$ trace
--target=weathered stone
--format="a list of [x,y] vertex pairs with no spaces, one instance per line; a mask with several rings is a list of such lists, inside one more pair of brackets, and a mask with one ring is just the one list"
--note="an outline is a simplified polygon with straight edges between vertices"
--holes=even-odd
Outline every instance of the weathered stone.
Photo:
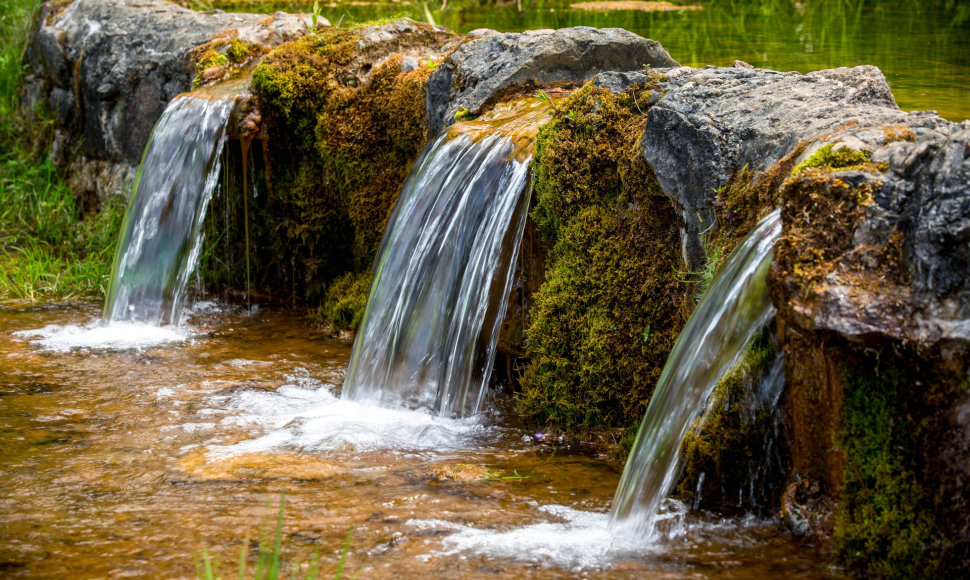
[[429,128],[433,134],[452,123],[458,110],[464,108],[474,115],[480,114],[484,108],[512,92],[523,92],[545,87],[576,87],[601,72],[639,70],[645,66],[668,67],[678,65],[658,42],[645,39],[623,29],[596,29],[585,26],[559,30],[544,30],[505,34],[492,31],[476,31],[430,77],[427,90]]
[[[949,340],[970,344],[970,159],[963,154],[970,137],[970,128],[942,121],[932,130],[902,126],[850,130],[826,140],[837,146],[848,144],[870,151],[873,167],[832,172],[828,178],[871,190],[872,201],[864,207],[864,214],[844,252],[828,262],[834,264],[822,281],[807,288],[780,267],[773,272],[785,289],[776,293],[776,301],[799,327],[809,330],[828,330],[855,341],[877,337],[914,343],[928,348]],[[827,228],[827,221],[846,217],[818,215],[816,228]],[[894,140],[903,131],[905,140]],[[790,212],[804,211],[799,207],[792,207]]]
[[[38,28],[28,49],[30,69],[26,93],[28,110],[41,103],[52,111],[57,122],[55,150],[63,153],[63,163],[72,162],[67,157],[78,152],[84,160],[104,162],[97,165],[97,171],[117,171],[118,176],[132,175],[131,167],[137,166],[155,123],[170,100],[190,88],[195,72],[188,56],[192,49],[218,35],[233,36],[267,47],[306,33],[308,17],[283,14],[268,17],[264,15],[195,12],[162,0],[147,0],[135,3],[121,0],[76,0],[65,8],[55,4],[45,4]],[[83,179],[77,183],[95,183],[126,188],[121,179],[107,178],[95,180]],[[97,190],[98,195],[123,192]]]
[[705,261],[701,234],[713,224],[713,205],[717,190],[726,184],[734,173],[745,166],[756,172],[763,171],[776,163],[799,143],[851,125],[870,126],[902,124],[932,128],[946,122],[935,115],[919,113],[906,114],[898,109],[882,73],[874,66],[813,72],[807,75],[743,68],[717,68],[697,69],[682,67],[665,71],[664,96],[648,112],[649,121],[642,143],[645,156],[654,169],[665,192],[673,201],[683,217],[685,260],[691,269],[699,269]]

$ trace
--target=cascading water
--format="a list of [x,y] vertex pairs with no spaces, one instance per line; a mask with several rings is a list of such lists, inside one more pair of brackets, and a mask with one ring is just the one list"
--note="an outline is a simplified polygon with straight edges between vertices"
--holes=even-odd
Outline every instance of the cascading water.
[[209,201],[218,183],[227,122],[234,105],[234,98],[212,98],[191,94],[177,97],[167,107],[153,130],[135,181],[118,242],[104,314],[105,322],[131,321],[156,325],[168,323],[178,326],[185,299],[185,288],[198,259],[202,245],[200,231]]
[[545,104],[526,101],[498,108],[479,120],[458,124],[427,147],[405,185],[389,223],[377,258],[369,299],[344,383],[344,396],[354,400],[371,400],[386,406],[423,406],[445,416],[475,414],[483,397],[494,358],[498,334],[512,280],[512,275],[528,210],[527,185],[535,131],[548,116]]
[[766,280],[773,247],[781,232],[780,212],[775,211],[764,219],[737,247],[712,283],[678,339],[668,359],[648,407],[616,492],[609,525],[615,535],[651,539],[655,534],[657,518],[661,505],[677,478],[680,446],[694,419],[703,409],[718,382],[735,364],[749,341],[773,316],[775,310],[768,299]]

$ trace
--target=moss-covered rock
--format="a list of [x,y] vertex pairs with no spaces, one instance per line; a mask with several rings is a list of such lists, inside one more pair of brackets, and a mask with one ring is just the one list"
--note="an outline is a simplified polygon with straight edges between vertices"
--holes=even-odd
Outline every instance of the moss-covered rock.
[[546,280],[534,298],[526,347],[531,360],[523,375],[520,412],[536,421],[569,424],[626,426],[640,418],[668,354],[684,322],[689,303],[690,287],[679,281],[672,265],[678,263],[680,251],[676,217],[638,148],[646,118],[637,103],[646,103],[651,87],[638,84],[619,96],[588,84],[559,104],[553,119],[539,131],[534,172],[536,204],[531,216],[548,248]]
[[842,350],[845,390],[841,429],[836,442],[845,455],[845,467],[839,493],[840,499],[836,514],[834,542],[839,559],[855,573],[869,577],[893,578],[964,577],[970,572],[970,539],[961,533],[959,522],[966,523],[966,492],[955,496],[942,493],[945,489],[938,456],[950,438],[945,412],[967,388],[939,371],[941,366],[925,364],[928,360],[904,349]]
[[192,81],[193,89],[222,80],[239,71],[247,65],[251,64],[252,60],[265,52],[265,48],[233,36],[221,36],[193,50],[191,57],[196,74]]
[[328,321],[339,329],[355,331],[360,326],[366,306],[368,294],[371,283],[371,273],[363,273],[350,272],[336,279],[327,291],[326,297],[318,312],[320,318]]
[[747,511],[757,508],[767,515],[777,508],[778,497],[787,476],[787,464],[779,427],[781,422],[775,405],[783,383],[776,346],[767,330],[748,345],[737,365],[719,383],[709,401],[705,414],[697,420],[682,445],[683,471],[674,493],[693,506],[707,509]]
[[[249,211],[252,282],[257,290],[313,306],[320,305],[340,319],[331,321],[342,327],[353,326],[355,314],[345,298],[329,293],[339,277],[341,295],[348,280],[362,280],[370,269],[394,203],[416,157],[427,141],[424,89],[436,55],[452,34],[405,19],[376,26],[351,29],[329,28],[281,45],[264,56],[253,72],[253,88],[259,109],[256,154],[246,161],[256,168],[256,184],[263,195],[248,193],[248,207],[227,198],[220,202],[232,204],[234,219],[241,220]],[[229,241],[232,255],[242,255],[246,244],[238,229]],[[228,279],[241,288],[240,260],[236,259]],[[366,287],[361,294],[354,291],[353,303],[366,299]],[[229,41],[222,53],[228,60],[234,49]],[[222,212],[216,203],[213,220]],[[242,173],[237,157],[235,173]]]

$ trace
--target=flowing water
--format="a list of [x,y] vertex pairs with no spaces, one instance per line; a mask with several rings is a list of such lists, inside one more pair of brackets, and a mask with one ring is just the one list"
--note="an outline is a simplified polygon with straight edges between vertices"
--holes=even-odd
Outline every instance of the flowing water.
[[421,156],[403,188],[378,253],[370,293],[344,385],[345,397],[355,401],[376,401],[385,406],[427,407],[444,416],[476,414],[483,399],[492,366],[501,322],[504,313],[529,205],[527,192],[533,137],[540,123],[549,117],[545,104],[531,100],[503,106],[477,120],[459,124],[434,141]]
[[607,530],[608,509],[620,472],[601,458],[548,447],[546,437],[516,423],[514,410],[497,408],[485,416],[462,419],[438,418],[428,412],[374,408],[336,398],[350,354],[350,346],[307,328],[302,313],[201,303],[188,312],[182,343],[124,350],[90,341],[83,348],[60,348],[43,342],[58,329],[80,326],[97,317],[96,305],[27,309],[0,308],[0,578],[194,578],[193,555],[205,545],[225,562],[221,575],[228,578],[244,541],[254,552],[261,521],[273,518],[281,489],[285,488],[287,501],[282,535],[285,576],[291,562],[306,562],[319,549],[324,578],[332,576],[347,532],[353,528],[346,570],[363,578],[698,578],[832,577],[822,557],[777,531],[776,523],[753,520],[721,520],[681,514],[677,538],[616,553]]
[[766,279],[774,244],[781,232],[780,212],[776,210],[764,219],[737,247],[719,271],[683,330],[669,356],[649,404],[617,490],[611,516],[611,529],[621,536],[649,539],[655,536],[661,505],[678,477],[678,457],[682,441],[719,381],[734,365],[752,336],[766,324],[774,312],[767,293]]
[[168,105],[153,131],[137,174],[119,239],[104,315],[105,322],[133,322],[151,326],[163,324],[179,325],[189,279],[197,264],[202,247],[201,227],[209,201],[219,180],[222,150],[224,145],[226,125],[234,104],[234,99],[183,94]]

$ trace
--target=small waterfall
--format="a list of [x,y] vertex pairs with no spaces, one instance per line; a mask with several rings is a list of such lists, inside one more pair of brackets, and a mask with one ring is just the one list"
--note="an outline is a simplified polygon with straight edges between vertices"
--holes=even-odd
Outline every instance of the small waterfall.
[[654,536],[658,511],[678,476],[678,456],[682,442],[694,419],[703,409],[718,381],[733,367],[749,341],[773,316],[775,310],[768,299],[766,280],[773,247],[781,232],[780,212],[775,211],[764,219],[738,246],[725,263],[680,335],[668,359],[649,404],[615,496],[610,525],[614,533],[648,539]]
[[475,414],[484,395],[495,353],[498,334],[511,285],[514,266],[528,210],[529,197],[526,193],[535,132],[548,115],[546,106],[531,100],[498,107],[490,116],[455,126],[426,148],[404,186],[378,253],[369,299],[344,382],[344,393],[349,399],[377,401],[384,406],[422,406],[446,416]]
[[157,325],[168,323],[178,325],[184,303],[187,283],[196,265],[202,246],[200,231],[209,201],[219,180],[221,160],[227,122],[234,105],[234,98],[212,98],[190,94],[177,97],[166,108],[153,131],[137,174],[119,238],[104,313],[105,322],[131,321]]

